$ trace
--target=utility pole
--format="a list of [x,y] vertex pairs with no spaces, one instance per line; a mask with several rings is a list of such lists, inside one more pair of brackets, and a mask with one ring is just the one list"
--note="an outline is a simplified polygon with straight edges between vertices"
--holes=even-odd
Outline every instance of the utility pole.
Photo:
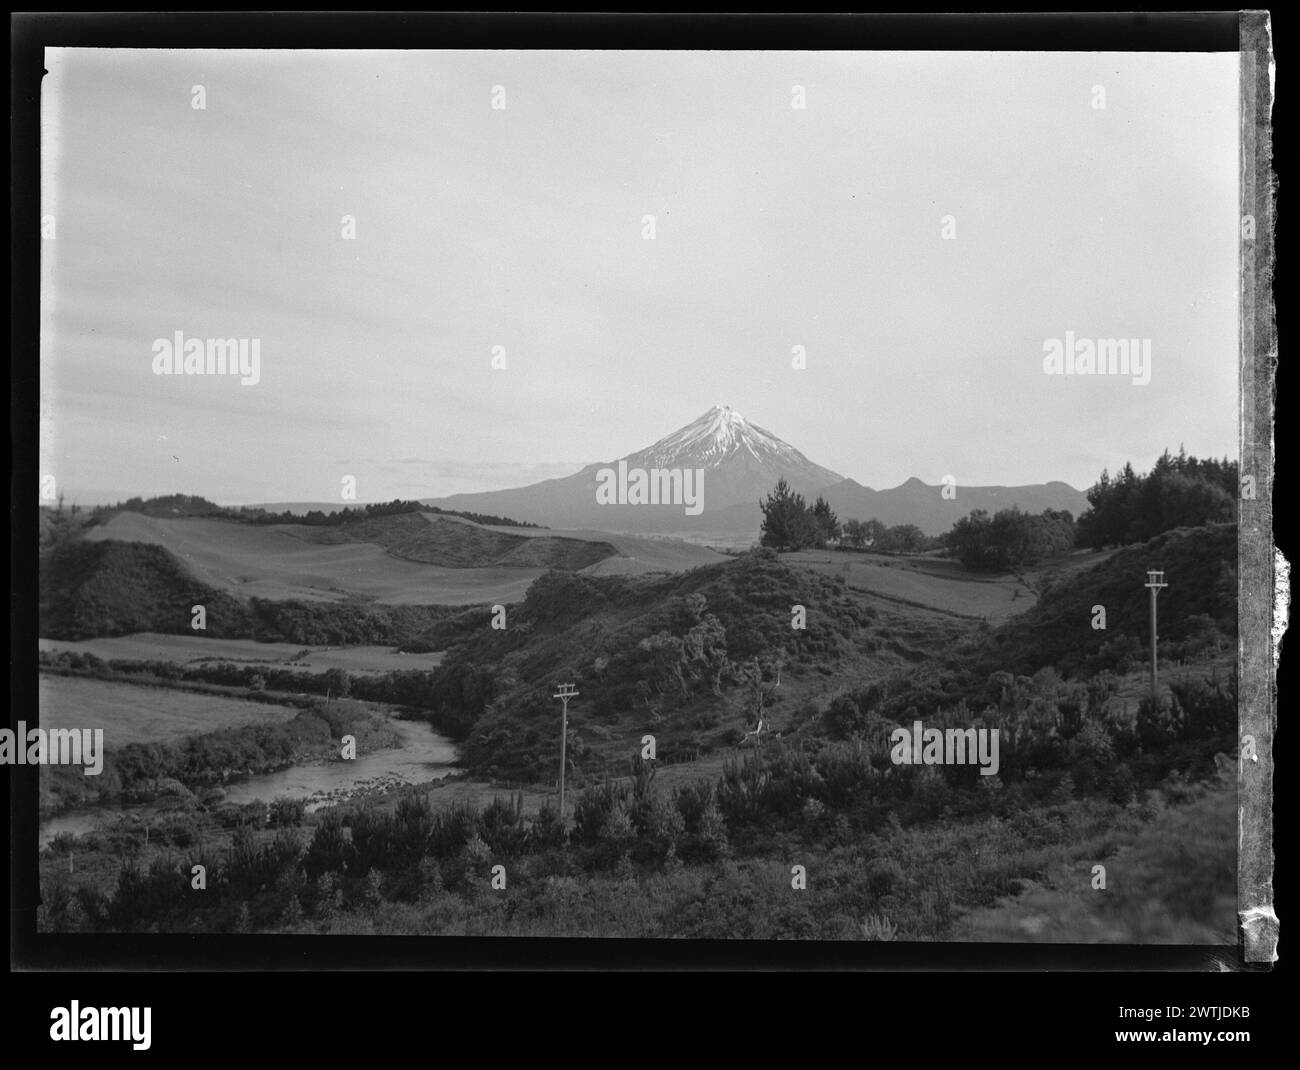
[[1157,570],[1148,570],[1146,587],[1150,589],[1150,624],[1151,658],[1150,683],[1152,706],[1153,710],[1158,708],[1157,658],[1157,599],[1159,590],[1168,586],[1164,579],[1164,572]]
[[561,756],[559,778],[559,813],[561,822],[563,826],[565,807],[565,776],[567,733],[567,706],[570,699],[578,696],[574,683],[564,683],[559,685],[559,691],[552,697],[561,699],[563,704],[562,725]]

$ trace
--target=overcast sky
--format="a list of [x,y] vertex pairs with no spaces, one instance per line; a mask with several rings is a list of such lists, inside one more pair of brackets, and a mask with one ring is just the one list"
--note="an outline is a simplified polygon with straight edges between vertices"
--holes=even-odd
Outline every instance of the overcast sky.
[[[961,485],[1067,481],[1080,488],[1129,459],[1145,470],[1163,447],[1237,458],[1237,56],[1183,54],[140,51],[53,49],[46,54],[43,213],[56,217],[56,239],[43,243],[42,468],[71,497],[192,492],[226,503],[338,499],[341,477],[352,474],[363,502],[516,486],[633,452],[724,403],[831,469],[878,488],[953,475]],[[153,342],[180,330],[188,337],[260,338],[260,381],[153,374]],[[1152,380],[1045,375],[1044,341],[1070,332],[1081,338],[1151,338]],[[342,238],[343,215],[356,217],[356,240]],[[506,369],[492,369],[493,346],[504,346]],[[806,347],[806,369],[791,368],[796,345]],[[792,108],[793,86],[805,87],[806,108]],[[505,109],[492,108],[494,86],[505,87]],[[643,238],[643,216],[655,216],[655,238]],[[193,108],[193,86],[204,87],[206,109]]]

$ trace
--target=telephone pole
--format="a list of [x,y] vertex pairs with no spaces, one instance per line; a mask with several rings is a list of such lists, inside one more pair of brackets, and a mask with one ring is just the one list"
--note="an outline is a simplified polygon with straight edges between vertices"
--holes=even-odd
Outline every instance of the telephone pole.
[[564,683],[559,685],[559,691],[552,697],[560,699],[563,703],[562,724],[562,731],[559,782],[559,813],[561,822],[563,826],[565,809],[565,776],[567,733],[567,706],[570,699],[578,696],[574,683]]
[[1164,579],[1164,572],[1160,570],[1148,570],[1146,587],[1150,589],[1150,627],[1151,655],[1150,686],[1153,711],[1158,708],[1157,660],[1157,597],[1160,590],[1168,586]]

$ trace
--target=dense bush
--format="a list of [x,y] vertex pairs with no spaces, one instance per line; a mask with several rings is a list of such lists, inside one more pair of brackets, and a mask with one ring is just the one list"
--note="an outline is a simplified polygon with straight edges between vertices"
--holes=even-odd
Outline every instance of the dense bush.
[[998,511],[991,518],[986,510],[976,510],[955,524],[946,541],[965,568],[978,571],[1008,572],[1069,552],[1075,544],[1075,525],[1070,512],[1047,509],[1040,515],[1025,513],[1014,507]]

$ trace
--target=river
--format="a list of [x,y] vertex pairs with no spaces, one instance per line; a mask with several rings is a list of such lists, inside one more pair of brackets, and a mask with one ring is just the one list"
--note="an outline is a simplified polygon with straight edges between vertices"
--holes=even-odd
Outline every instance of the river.
[[[227,784],[225,802],[241,805],[258,800],[269,802],[278,798],[306,800],[308,812],[337,803],[364,790],[439,779],[453,772],[456,750],[454,744],[422,722],[390,720],[390,725],[402,739],[401,747],[360,755],[354,760],[305,764]],[[147,806],[118,807],[114,806],[70,810],[41,821],[38,842],[42,848],[61,832],[82,836],[116,816],[147,810]]]

